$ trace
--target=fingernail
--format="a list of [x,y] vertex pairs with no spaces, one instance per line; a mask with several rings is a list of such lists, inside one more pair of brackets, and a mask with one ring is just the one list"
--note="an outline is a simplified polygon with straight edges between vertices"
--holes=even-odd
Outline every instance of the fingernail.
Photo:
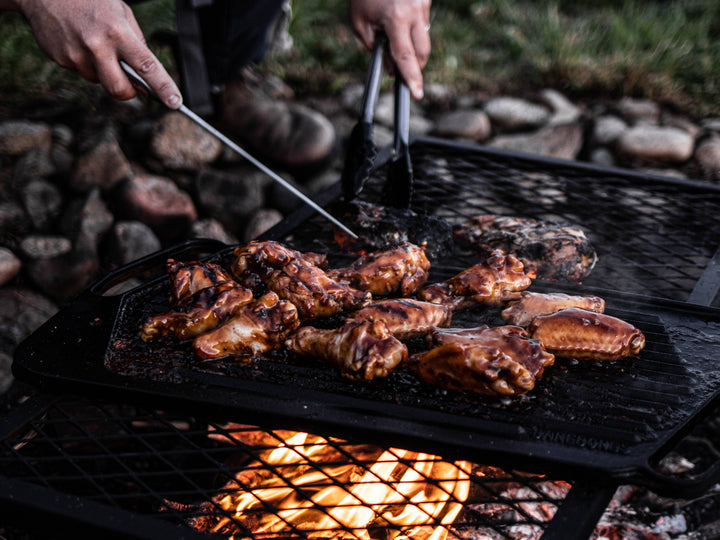
[[410,89],[414,99],[418,100],[422,99],[424,95],[422,86],[418,83],[414,82],[410,85]]
[[173,94],[168,97],[168,104],[171,108],[175,108],[179,107],[182,101],[181,96],[177,94]]

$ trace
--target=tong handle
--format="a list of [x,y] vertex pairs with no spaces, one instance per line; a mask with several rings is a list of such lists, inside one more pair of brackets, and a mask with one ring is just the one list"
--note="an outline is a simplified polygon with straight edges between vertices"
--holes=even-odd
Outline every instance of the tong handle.
[[382,62],[387,45],[388,39],[386,35],[383,31],[378,31],[376,36],[366,77],[363,97],[361,118],[365,122],[369,124],[373,122],[374,115],[376,104],[379,94],[380,85],[382,78],[383,66]]
[[130,66],[125,61],[121,60],[119,62],[121,67],[130,80],[132,85],[140,92],[157,100],[161,101],[157,95],[143,78]]

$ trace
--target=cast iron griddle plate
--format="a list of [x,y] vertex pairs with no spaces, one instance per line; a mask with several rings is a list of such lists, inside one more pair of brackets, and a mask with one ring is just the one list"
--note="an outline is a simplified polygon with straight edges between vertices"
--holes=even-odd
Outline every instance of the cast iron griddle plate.
[[[144,344],[137,335],[145,316],[166,310],[169,288],[162,278],[119,297],[87,297],[64,309],[18,348],[14,371],[25,380],[45,383],[56,389],[119,393],[124,398],[143,398],[158,406],[187,406],[198,413],[220,412],[243,422],[310,430],[326,429],[328,434],[397,445],[414,446],[449,457],[509,463],[522,468],[568,466],[611,474],[617,478],[642,482],[658,490],[688,488],[686,478],[679,485],[652,470],[653,457],[679,435],[716,396],[720,387],[720,310],[668,301],[600,293],[607,301],[607,312],[631,322],[644,332],[648,344],[639,356],[609,363],[557,361],[528,395],[503,400],[427,387],[401,368],[385,380],[363,383],[346,380],[324,362],[279,352],[263,356],[248,364],[231,357],[204,363],[194,356],[189,343],[171,339]],[[457,312],[452,325],[468,327],[485,323],[502,324],[497,309],[479,307]],[[537,282],[531,289],[550,291]],[[556,290],[575,292],[569,285]]]

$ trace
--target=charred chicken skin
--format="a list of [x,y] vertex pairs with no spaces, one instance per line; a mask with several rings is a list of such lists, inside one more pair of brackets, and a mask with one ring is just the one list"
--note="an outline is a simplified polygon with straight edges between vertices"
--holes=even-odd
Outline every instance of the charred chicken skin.
[[527,291],[522,291],[519,300],[512,300],[501,313],[502,318],[509,324],[527,327],[536,316],[548,315],[567,308],[576,307],[603,314],[605,307],[605,302],[602,298],[595,296],[587,296],[571,295],[560,293],[539,293]]
[[195,338],[192,346],[199,358],[210,359],[233,354],[248,357],[269,351],[281,345],[289,334],[300,325],[296,307],[292,303],[280,299],[274,292],[268,292],[253,303],[241,308],[235,315],[220,326]]
[[498,248],[507,254],[513,254],[522,261],[528,273],[535,277],[552,280],[565,280],[577,283],[589,275],[597,262],[597,255],[583,231],[567,225],[524,218],[492,215],[482,215],[471,218],[464,224],[454,228],[453,239],[460,245],[473,250],[484,256]]
[[433,303],[446,304],[451,306],[455,309],[467,307],[474,304],[500,305],[509,300],[518,298],[521,291],[525,289],[531,284],[531,280],[524,272],[523,264],[513,255],[505,255],[497,250],[483,262],[473,266],[446,281],[425,286],[418,292],[417,297],[421,300]]
[[212,263],[193,261],[185,263],[169,258],[165,266],[169,275],[171,291],[171,304],[182,304],[189,298],[200,290],[217,285],[222,282],[227,282],[233,280],[232,276],[226,272],[223,268],[218,265]]
[[566,308],[550,315],[536,317],[530,325],[529,332],[531,336],[541,341],[547,350],[559,357],[608,361],[638,354],[645,347],[645,337],[639,329],[627,322],[615,317],[578,308]]
[[320,329],[310,326],[302,327],[287,339],[286,346],[292,351],[301,355],[317,357],[328,361],[338,369],[342,376],[350,379],[367,381],[388,376],[399,364],[407,359],[408,353],[407,347],[391,334],[386,324],[381,321],[364,320],[359,322],[349,321],[338,329]]
[[417,300],[404,298],[376,301],[352,314],[349,320],[359,322],[367,320],[384,322],[391,334],[400,340],[404,340],[425,335],[436,327],[445,327],[449,325],[452,317],[452,308],[447,305],[430,303]]
[[335,279],[349,283],[354,288],[379,296],[386,296],[398,292],[404,297],[411,296],[424,285],[427,280],[430,267],[430,263],[425,254],[426,243],[421,247],[408,242],[404,242],[394,247],[383,251],[378,251],[362,256],[347,267],[329,270],[328,275]]
[[234,281],[226,281],[213,286],[202,289],[186,299],[184,304],[175,310],[149,317],[142,326],[141,333],[141,340],[146,341],[165,335],[173,335],[182,340],[195,337],[216,327],[225,320],[234,315],[240,309],[253,301],[253,292],[242,287]]
[[406,364],[409,370],[425,383],[447,389],[473,392],[487,395],[508,396],[526,393],[534,388],[536,380],[542,375],[544,368],[554,363],[554,356],[546,351],[539,340],[530,338],[527,332],[520,327],[507,325],[498,327],[483,326],[469,329],[435,329],[427,338],[434,347],[428,351],[412,355]]

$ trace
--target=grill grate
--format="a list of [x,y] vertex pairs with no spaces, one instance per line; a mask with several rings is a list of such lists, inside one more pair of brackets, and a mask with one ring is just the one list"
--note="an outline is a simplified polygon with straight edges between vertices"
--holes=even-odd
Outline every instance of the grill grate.
[[[262,470],[286,479],[300,466],[323,472],[323,462],[310,460],[285,467],[269,464],[267,453],[278,445],[282,435],[277,431],[206,421],[147,409],[85,398],[63,398],[52,404],[43,414],[4,439],[0,448],[0,474],[12,479],[37,485],[113,508],[149,515],[156,519],[195,530],[194,526],[218,526],[218,532],[226,536],[232,533],[254,538],[317,537],[324,531],[307,532],[308,524],[290,525],[285,533],[254,533],[246,527],[260,511],[277,511],[270,502],[260,500],[259,509],[248,511],[241,520],[218,502],[222,495],[234,491],[237,485],[247,485],[247,472]],[[570,488],[569,484],[543,476],[472,464],[469,494],[466,501],[449,499],[451,503],[463,504],[463,511],[451,528],[447,538],[475,538],[478,534],[493,538],[515,538],[511,530],[520,527],[531,537],[539,537],[547,526]],[[354,445],[338,439],[326,439],[334,467],[353,466],[355,476],[367,474],[380,450],[370,445]],[[387,529],[377,525],[369,529],[371,536],[363,536],[364,530],[346,529],[346,538],[387,538]],[[284,443],[297,452],[307,452],[307,443]],[[315,512],[329,515],[336,507],[315,505]],[[323,473],[322,484],[339,485],[334,478]],[[300,500],[306,495],[300,485],[291,488]],[[402,461],[409,467],[414,467],[406,455]],[[428,479],[429,484],[439,486],[439,480]]]
[[[599,262],[583,285],[643,295],[686,301],[720,244],[720,187],[710,183],[643,174],[629,171],[522,155],[427,138],[419,138],[410,145],[415,183],[412,208],[415,212],[444,219],[453,225],[479,214],[495,214],[565,222],[583,229],[598,253]],[[329,249],[332,244],[327,225],[316,216],[292,232],[297,249]],[[381,204],[387,171],[382,166],[373,174],[361,196],[364,201]],[[473,254],[458,251],[433,262],[434,266],[461,270],[479,261]]]

